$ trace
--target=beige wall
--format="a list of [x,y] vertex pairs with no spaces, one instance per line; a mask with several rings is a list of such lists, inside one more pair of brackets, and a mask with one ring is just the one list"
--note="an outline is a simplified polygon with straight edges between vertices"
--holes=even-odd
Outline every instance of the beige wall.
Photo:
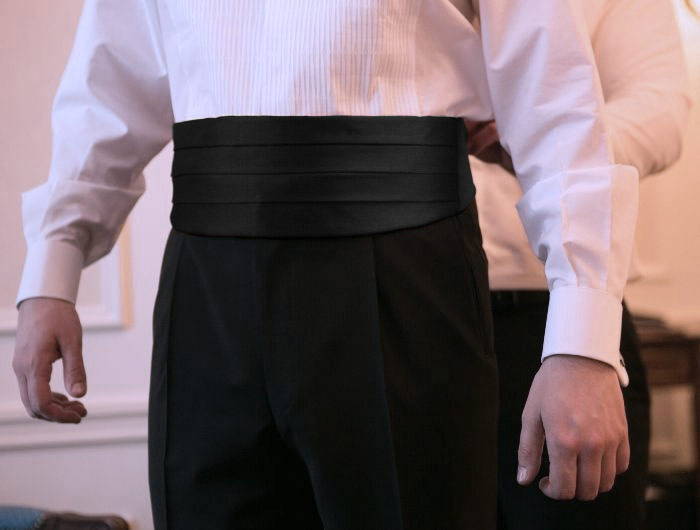
[[639,250],[656,271],[645,280],[628,286],[626,296],[631,309],[639,311],[657,313],[663,316],[672,324],[696,334],[700,334],[700,211],[699,202],[700,196],[700,107],[700,42],[700,19],[692,17],[680,0],[676,2],[679,21],[683,35],[692,89],[697,102],[691,116],[685,140],[683,155],[677,164],[663,173],[650,177],[642,184],[640,204],[641,213],[638,229]]
[[[80,426],[40,422],[28,418],[18,397],[17,386],[11,367],[16,319],[14,304],[25,249],[20,220],[20,192],[45,181],[50,159],[50,105],[71,46],[82,1],[4,0],[0,2],[0,91],[0,114],[5,122],[0,128],[0,217],[6,228],[0,232],[2,255],[0,262],[0,502],[29,504],[47,508],[93,512],[118,512],[127,518],[135,529],[152,529],[147,480],[146,438],[146,412],[151,339],[151,314],[162,253],[169,223],[170,179],[170,145],[146,168],[147,190],[134,209],[113,253],[85,270],[78,300],[78,312],[84,327],[83,347],[88,375],[87,417]],[[57,363],[52,381],[56,390],[63,391],[61,370]]]
[[[85,328],[84,351],[88,373],[89,393],[84,400],[90,413],[80,426],[50,424],[28,419],[19,401],[10,362],[14,344],[15,309],[14,300],[25,250],[21,233],[19,193],[45,180],[50,156],[50,109],[52,98],[68,54],[81,5],[81,1],[3,0],[0,4],[0,70],[0,115],[5,121],[0,130],[0,217],[6,229],[0,232],[0,341],[0,492],[0,503],[20,502],[58,509],[72,509],[90,512],[115,511],[128,517],[135,528],[150,528],[146,467],[146,403],[151,340],[151,313],[168,219],[170,195],[169,166],[170,144],[146,170],[148,189],[136,206],[114,252],[85,271],[77,307]],[[657,266],[654,276],[627,289],[627,299],[632,309],[659,313],[673,322],[700,333],[700,205],[700,109],[694,109],[683,159],[665,174],[649,180],[643,187],[639,240],[643,252]],[[681,17],[694,87],[700,92],[700,22]],[[59,366],[54,377],[56,387],[62,387]]]
[[[685,137],[683,156],[677,163],[666,171],[647,179],[641,186],[638,232],[639,249],[652,274],[640,282],[628,285],[625,295],[631,311],[661,316],[671,325],[693,335],[700,335],[700,211],[698,204],[700,196],[700,103],[700,19],[690,15],[681,0],[675,0],[677,14],[683,37],[691,85],[696,102]],[[654,391],[652,395],[652,468],[659,470],[687,469],[694,464],[694,425],[692,413],[693,395],[689,388],[678,386]]]

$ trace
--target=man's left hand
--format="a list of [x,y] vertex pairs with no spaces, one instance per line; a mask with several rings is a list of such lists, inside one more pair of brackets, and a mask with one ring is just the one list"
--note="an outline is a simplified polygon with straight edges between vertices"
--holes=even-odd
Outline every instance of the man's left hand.
[[629,467],[630,449],[624,403],[616,371],[609,365],[587,357],[570,355],[554,355],[545,358],[533,381],[523,413],[518,460],[517,480],[522,486],[531,483],[538,473],[545,439],[550,463],[549,474],[539,481],[540,490],[551,499],[566,499],[592,500],[600,493],[612,489],[616,475],[625,471]]

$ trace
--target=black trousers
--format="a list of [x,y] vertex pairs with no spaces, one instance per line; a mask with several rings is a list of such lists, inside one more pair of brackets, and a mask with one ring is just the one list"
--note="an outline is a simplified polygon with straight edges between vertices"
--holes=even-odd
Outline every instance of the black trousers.
[[529,392],[530,383],[539,368],[549,296],[548,291],[492,291],[492,305],[494,313],[495,342],[500,378],[499,455],[499,529],[507,530],[640,530],[644,528],[644,497],[647,476],[649,441],[649,395],[644,367],[641,360],[639,342],[630,313],[623,301],[622,335],[620,347],[630,379],[628,387],[622,389],[627,417],[631,451],[630,465],[627,471],[617,476],[612,491],[600,494],[594,501],[561,501],[548,498],[538,488],[539,479],[547,474],[549,463],[545,447],[540,473],[530,485],[524,487],[516,483],[517,455],[521,424],[520,417]]
[[[196,529],[459,530],[496,528],[496,452],[498,388],[486,263],[473,196],[464,207],[433,220],[390,230],[374,230],[381,213],[360,216],[336,226],[371,226],[370,234],[270,237],[279,228],[279,202],[269,210],[259,209],[253,225],[247,212],[221,212],[223,202],[213,214],[229,231],[241,226],[249,236],[205,233],[204,211],[179,210],[167,240],[153,318],[154,339],[149,404],[149,477],[155,529]],[[396,153],[396,144],[368,161],[344,152],[330,156],[332,166],[400,157],[396,166],[421,163]],[[281,175],[297,164],[317,163],[320,158],[275,151],[272,158]],[[401,128],[381,137],[387,145],[399,143],[409,135]],[[350,120],[331,130],[330,143],[346,133]],[[186,193],[174,194],[189,208],[199,208],[203,194],[189,204]],[[234,167],[261,163],[258,157],[247,154]],[[284,178],[284,188],[262,193],[290,193],[295,185]],[[445,169],[462,167],[452,152]],[[375,193],[385,197],[389,180]],[[327,164],[330,147],[320,150]],[[267,235],[250,235],[250,230],[265,230]],[[174,170],[174,179],[189,174]],[[298,195],[289,208],[299,207]],[[298,221],[293,230],[308,226]],[[318,220],[328,213],[313,213]]]

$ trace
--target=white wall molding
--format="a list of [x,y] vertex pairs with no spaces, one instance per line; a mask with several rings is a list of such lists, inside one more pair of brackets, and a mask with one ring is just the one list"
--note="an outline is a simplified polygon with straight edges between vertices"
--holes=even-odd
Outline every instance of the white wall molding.
[[93,401],[84,401],[89,414],[78,424],[63,424],[30,418],[23,407],[15,402],[0,404],[0,452],[14,450],[28,450],[51,447],[74,446],[136,442],[147,442],[147,396],[134,396],[126,398],[97,399]]

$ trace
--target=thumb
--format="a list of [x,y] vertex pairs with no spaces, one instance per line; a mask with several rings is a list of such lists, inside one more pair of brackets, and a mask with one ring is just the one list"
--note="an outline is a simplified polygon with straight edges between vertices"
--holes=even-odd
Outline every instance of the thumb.
[[87,387],[86,374],[83,362],[82,351],[82,341],[79,333],[73,334],[69,337],[65,337],[59,338],[59,346],[61,350],[63,369],[64,384],[67,392],[74,397],[81,397],[86,394]]
[[540,415],[539,413],[527,413],[526,411],[523,415],[519,446],[518,451],[518,461],[517,482],[522,485],[529,484],[536,476],[540,469],[542,453],[545,439],[545,434]]

